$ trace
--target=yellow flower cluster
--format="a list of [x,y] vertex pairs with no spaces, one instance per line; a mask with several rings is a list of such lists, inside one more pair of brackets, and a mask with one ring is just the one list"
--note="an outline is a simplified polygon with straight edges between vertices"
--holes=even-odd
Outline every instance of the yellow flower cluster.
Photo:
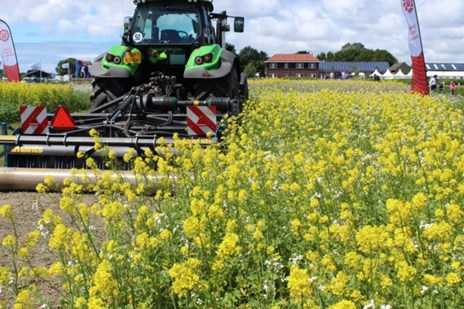
[[241,248],[238,244],[239,240],[239,236],[237,234],[233,233],[226,233],[223,240],[219,245],[217,255],[219,259],[224,260],[241,252]]
[[[60,204],[66,219],[46,209],[39,223],[46,227],[49,246],[60,256],[61,267],[51,266],[47,272],[63,279],[66,296],[64,302],[80,307],[104,307],[213,308],[355,308],[464,307],[464,294],[461,287],[464,273],[464,114],[461,99],[442,96],[425,97],[409,93],[407,85],[392,82],[262,80],[251,82],[251,97],[240,117],[226,117],[221,144],[202,149],[198,144],[188,143],[177,137],[173,145],[164,144],[144,151],[145,157],[138,157],[134,150],[124,156],[125,163],[132,167],[138,182],[134,187],[112,173],[92,169],[98,182],[85,188],[95,191],[97,202],[89,205],[82,199],[82,186],[70,183],[64,191]],[[11,250],[20,243],[13,234],[2,241]],[[13,216],[7,206],[0,209],[3,219]],[[114,155],[108,148],[108,160],[114,160]],[[30,244],[36,241],[31,234]]]
[[297,266],[293,265],[290,270],[290,274],[288,278],[288,286],[290,294],[292,301],[298,304],[304,303],[304,299],[311,297],[311,281],[309,276],[306,270],[298,268]]
[[195,289],[198,284],[200,280],[199,269],[198,269],[201,264],[201,260],[190,258],[184,263],[175,263],[169,271],[169,276],[173,279],[172,287],[174,292],[180,297],[186,297],[187,293]]

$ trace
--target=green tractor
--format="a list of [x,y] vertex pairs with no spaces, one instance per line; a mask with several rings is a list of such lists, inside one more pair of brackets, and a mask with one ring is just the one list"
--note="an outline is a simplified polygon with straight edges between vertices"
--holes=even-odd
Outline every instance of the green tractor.
[[[191,99],[206,99],[212,97],[226,97],[239,100],[248,96],[246,78],[242,73],[237,55],[225,49],[224,32],[230,31],[230,25],[226,23],[229,17],[225,12],[213,13],[213,0],[135,0],[136,7],[133,17],[125,19],[121,45],[114,46],[97,58],[90,71],[94,79],[92,100],[94,111],[115,110],[115,104],[110,104],[130,91],[133,87],[147,83],[152,83],[155,95],[162,96],[175,97],[180,100]],[[244,17],[234,17],[233,28],[235,32],[244,32]],[[234,113],[241,112],[241,103],[238,108]]]
[[[85,160],[77,154],[82,153],[87,157],[92,157],[100,169],[106,169],[104,155],[89,132],[96,131],[102,143],[113,149],[121,162],[121,169],[130,170],[131,166],[126,166],[122,158],[130,149],[135,150],[137,156],[143,157],[148,148],[155,154],[158,145],[165,143],[172,144],[175,140],[174,136],[194,142],[206,147],[221,140],[221,133],[224,129],[223,117],[238,115],[242,110],[242,102],[248,95],[246,76],[242,73],[238,56],[224,48],[224,33],[230,29],[227,12],[213,13],[212,0],[135,0],[136,7],[133,17],[125,20],[121,45],[114,46],[97,58],[89,71],[93,76],[92,108],[88,112],[70,114],[63,105],[50,113],[40,106],[24,106],[21,110],[21,126],[11,136],[4,127],[0,136],[0,145],[4,145],[3,158],[5,169],[0,169],[0,179],[4,179],[6,183],[0,182],[0,190],[33,190],[38,182],[43,180],[44,175],[51,175],[57,179],[64,178],[72,168],[89,169]],[[241,33],[244,29],[244,17],[232,17],[234,30]]]

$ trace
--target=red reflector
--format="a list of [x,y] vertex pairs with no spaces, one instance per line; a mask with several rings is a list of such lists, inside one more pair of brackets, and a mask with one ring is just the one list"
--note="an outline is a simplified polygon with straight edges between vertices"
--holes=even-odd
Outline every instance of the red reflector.
[[52,129],[60,131],[71,130],[75,128],[76,127],[75,123],[70,114],[68,110],[63,106],[58,106],[58,107],[55,113],[51,122],[51,125]]
[[204,62],[211,62],[212,60],[212,55],[210,54],[208,54],[203,57]]
[[195,58],[195,62],[197,65],[201,65],[203,63],[203,59],[201,57],[197,57]]

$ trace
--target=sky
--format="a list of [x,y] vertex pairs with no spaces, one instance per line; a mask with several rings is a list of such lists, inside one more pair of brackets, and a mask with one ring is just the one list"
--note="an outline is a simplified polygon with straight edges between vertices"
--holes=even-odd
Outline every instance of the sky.
[[[292,53],[303,50],[308,51],[315,56],[322,52],[339,51],[344,44],[359,42],[369,49],[384,49],[388,51],[401,62],[411,63],[408,44],[408,28],[402,12],[401,0],[222,0],[214,0],[215,12],[226,10],[228,14],[245,17],[245,33],[227,33],[227,41],[235,46],[237,51],[248,46],[266,52],[268,56],[278,53]],[[55,67],[59,61],[70,57],[82,60],[92,60],[113,45],[120,43],[124,17],[132,15],[135,7],[132,0],[2,0],[0,18],[9,24],[15,44],[21,72],[27,71],[32,64],[40,61],[43,71],[55,73]],[[464,1],[448,0],[435,1],[425,0],[416,0],[419,22],[426,62],[455,63],[464,63]]]

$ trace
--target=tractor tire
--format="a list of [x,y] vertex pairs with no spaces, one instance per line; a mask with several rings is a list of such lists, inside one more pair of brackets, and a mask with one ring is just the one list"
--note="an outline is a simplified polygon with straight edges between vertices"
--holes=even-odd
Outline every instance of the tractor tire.
[[[132,84],[130,80],[126,78],[120,78],[116,79],[112,78],[95,78],[92,84],[93,92],[91,96],[92,109],[99,107],[122,96],[130,90]],[[105,109],[107,111],[113,111],[116,109],[116,105]]]
[[197,96],[203,93],[209,94],[216,97],[227,97],[236,98],[238,94],[238,75],[237,70],[234,69],[227,75],[223,77],[215,79],[202,79],[197,81],[194,88],[194,92]]
[[217,97],[228,97],[232,99],[236,99],[240,100],[240,107],[238,112],[242,112],[242,106],[240,98],[239,81],[238,71],[234,67],[230,73],[222,78],[206,80],[201,80],[195,84],[194,92],[196,97],[200,96],[205,93],[212,96]]

